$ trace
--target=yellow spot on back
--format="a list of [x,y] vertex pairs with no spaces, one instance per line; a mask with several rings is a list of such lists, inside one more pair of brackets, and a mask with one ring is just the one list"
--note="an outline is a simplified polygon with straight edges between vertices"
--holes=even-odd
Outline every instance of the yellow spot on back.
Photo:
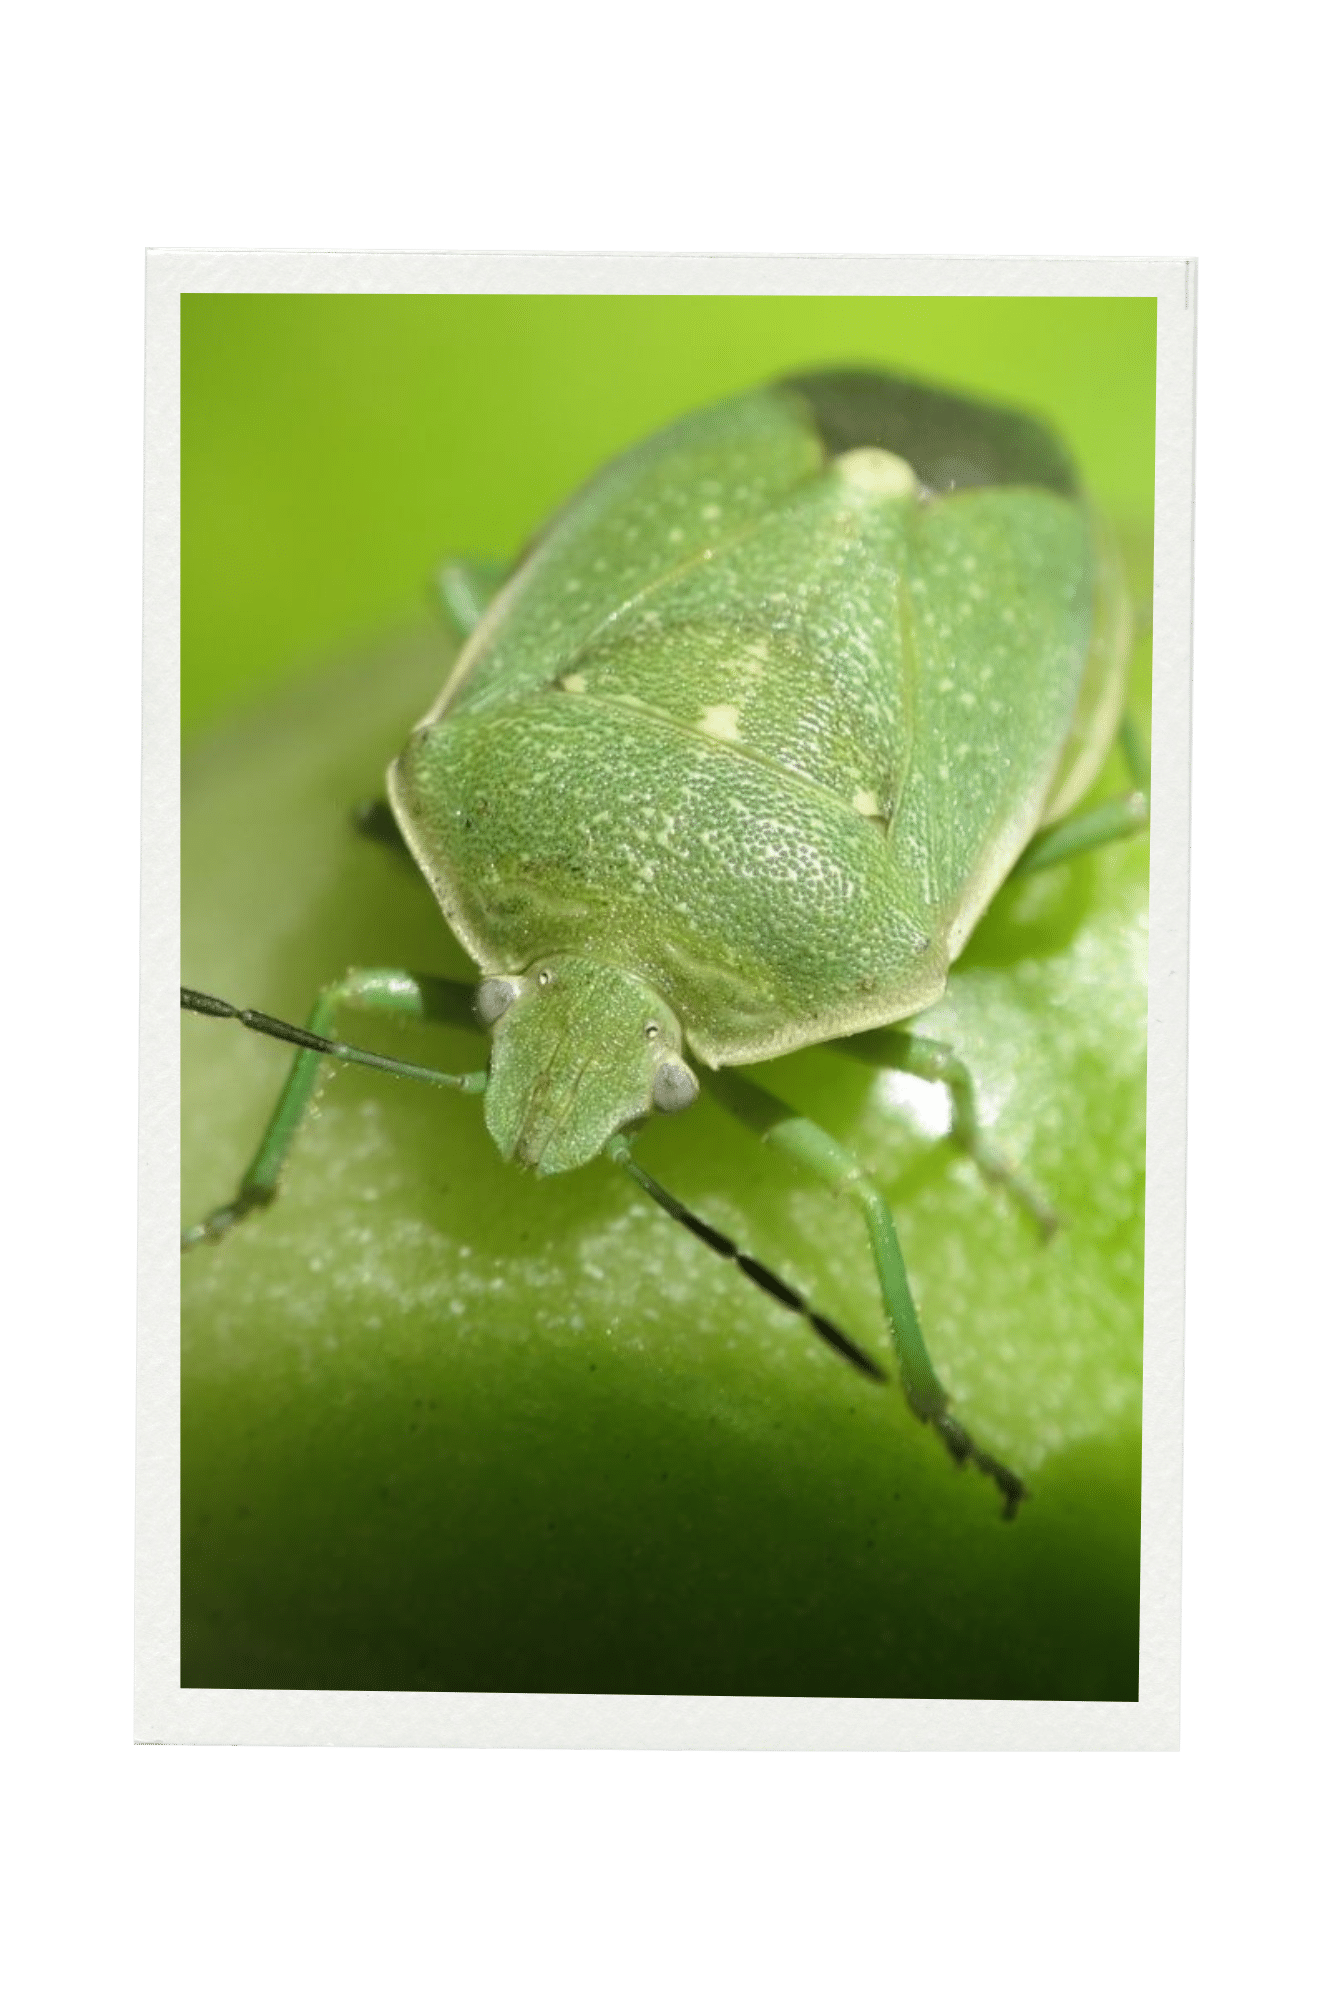
[[903,458],[877,447],[867,446],[853,449],[840,454],[833,461],[840,478],[857,492],[871,498],[890,499],[910,497],[916,493],[919,484],[912,466]]
[[875,817],[880,815],[880,804],[873,793],[865,789],[860,789],[854,794],[853,803],[857,812],[867,817]]
[[580,673],[574,672],[561,677],[559,684],[565,691],[576,694],[583,693],[586,689],[586,677]]
[[697,725],[701,731],[719,740],[734,742],[740,741],[739,710],[734,704],[720,704],[704,708]]

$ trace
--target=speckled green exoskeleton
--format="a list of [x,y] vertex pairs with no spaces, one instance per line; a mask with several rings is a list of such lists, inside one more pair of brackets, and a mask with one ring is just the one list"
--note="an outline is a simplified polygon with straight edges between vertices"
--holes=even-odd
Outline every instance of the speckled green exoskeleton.
[[[502,583],[480,566],[452,565],[442,579],[447,608],[470,635],[441,694],[388,772],[391,819],[482,976],[477,992],[400,970],[354,970],[323,991],[304,1030],[190,991],[182,1003],[298,1044],[301,1053],[235,1200],[185,1233],[186,1246],[213,1238],[269,1200],[326,1056],[483,1094],[487,1127],[503,1155],[546,1175],[578,1168],[605,1151],[667,1212],[790,1308],[869,1376],[881,1366],[781,1279],[676,1200],[633,1157],[632,1133],[654,1111],[684,1111],[704,1083],[731,1112],[862,1208],[905,1393],[913,1411],[998,1483],[1011,1513],[1024,1493],[1019,1478],[970,1439],[930,1364],[888,1207],[876,1187],[832,1136],[737,1070],[817,1042],[948,1085],[956,1139],[1049,1230],[1055,1217],[995,1154],[978,1125],[969,1074],[946,1047],[895,1027],[940,997],[951,966],[1005,878],[1135,829],[1145,816],[1140,757],[1125,739],[1135,789],[1126,799],[1068,818],[1103,761],[1121,716],[1131,617],[1117,559],[1059,442],[1035,420],[878,373],[838,372],[791,378],[681,420],[614,461],[563,508]],[[330,1033],[343,1007],[479,1021],[492,1037],[489,1069],[453,1077],[344,1044]]]

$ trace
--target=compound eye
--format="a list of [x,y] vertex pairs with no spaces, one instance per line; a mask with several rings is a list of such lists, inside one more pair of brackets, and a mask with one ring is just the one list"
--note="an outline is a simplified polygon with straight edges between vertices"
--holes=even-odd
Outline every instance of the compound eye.
[[698,1081],[690,1069],[683,1063],[669,1058],[660,1064],[654,1077],[652,1095],[654,1105],[657,1110],[668,1113],[681,1111],[693,1104],[699,1093]]
[[493,1026],[518,996],[522,984],[513,978],[491,977],[482,981],[477,990],[474,1001],[475,1012],[480,1023],[485,1027]]

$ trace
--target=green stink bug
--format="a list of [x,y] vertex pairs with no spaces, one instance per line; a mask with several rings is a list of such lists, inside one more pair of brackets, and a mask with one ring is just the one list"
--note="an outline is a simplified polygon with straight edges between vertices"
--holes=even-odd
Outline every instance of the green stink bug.
[[287,1088],[235,1200],[185,1234],[204,1242],[269,1200],[326,1055],[484,1093],[486,1124],[503,1154],[543,1173],[567,1172],[606,1151],[644,1191],[873,1377],[880,1364],[796,1292],[662,1188],[632,1155],[631,1133],[654,1110],[683,1110],[703,1082],[731,1112],[861,1207],[908,1403],[960,1459],[973,1458],[1015,1508],[1023,1486],[960,1425],[929,1360],[886,1201],[831,1135],[734,1070],[819,1041],[950,1086],[956,1138],[1050,1227],[1051,1213],[1008,1174],[979,1131],[968,1075],[944,1048],[896,1028],[942,993],[948,970],[1006,876],[1141,824],[1142,800],[1057,827],[1100,767],[1121,711],[1129,621],[1119,570],[1060,445],[1034,421],[880,375],[801,376],[684,420],[617,460],[565,508],[495,594],[475,571],[450,572],[445,595],[471,636],[441,695],[389,772],[394,823],[482,974],[475,1008],[494,1039],[489,1069],[451,1077],[332,1040],[335,1014],[349,1004],[456,1022],[470,1005],[464,988],[400,971],[357,971],[325,989],[305,1030],[187,991],[183,1004],[301,1045]]

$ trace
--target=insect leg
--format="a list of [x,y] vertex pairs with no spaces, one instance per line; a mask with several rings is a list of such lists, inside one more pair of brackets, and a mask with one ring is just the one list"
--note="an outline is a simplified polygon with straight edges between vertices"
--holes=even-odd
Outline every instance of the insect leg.
[[467,638],[479,622],[490,601],[497,593],[511,567],[508,563],[488,558],[463,558],[451,560],[437,573],[436,586],[439,599],[447,619],[462,638]]
[[403,971],[354,969],[320,992],[304,1029],[183,987],[182,1009],[237,1021],[253,1032],[295,1044],[299,1051],[258,1148],[232,1200],[182,1232],[182,1249],[219,1238],[254,1209],[266,1206],[275,1198],[282,1169],[318,1083],[321,1063],[328,1058],[360,1064],[414,1080],[436,1083],[475,1094],[485,1090],[486,1071],[455,1076],[353,1047],[329,1036],[340,1008],[351,1007],[475,1027],[469,988],[456,982],[413,975]]
[[[445,563],[436,574],[435,589],[444,617],[460,639],[468,639],[513,565],[493,558],[457,558]],[[358,833],[387,847],[409,861],[411,853],[386,799],[365,800],[354,808],[353,821]]]
[[872,1031],[829,1044],[830,1048],[878,1068],[889,1068],[943,1085],[948,1089],[951,1111],[950,1137],[972,1159],[986,1180],[1007,1190],[1035,1222],[1044,1240],[1049,1240],[1059,1228],[1059,1217],[1036,1189],[1027,1182],[985,1135],[978,1117],[975,1087],[969,1068],[947,1044],[894,1028]]
[[363,801],[353,809],[352,818],[355,831],[363,837],[387,848],[405,861],[412,862],[410,851],[386,798],[375,798]]
[[746,1254],[727,1236],[702,1219],[662,1185],[633,1158],[629,1142],[622,1133],[616,1133],[603,1150],[668,1214],[718,1255],[732,1262],[760,1289],[806,1319],[817,1335],[862,1373],[881,1383],[887,1378],[877,1362],[768,1267]]
[[1127,711],[1122,718],[1118,733],[1118,740],[1129,771],[1134,789],[1146,796],[1150,789],[1150,772],[1148,752],[1141,732],[1132,715]]
[[1128,794],[1085,809],[1037,833],[1010,872],[1013,877],[1031,874],[1093,849],[1134,835],[1146,829],[1149,821],[1149,771],[1147,755],[1140,732],[1127,714],[1120,725],[1119,740],[1134,788]]
[[830,1189],[854,1202],[861,1209],[873,1251],[884,1309],[891,1328],[903,1388],[910,1408],[920,1420],[931,1423],[957,1462],[973,1461],[1001,1490],[1006,1518],[1012,1518],[1026,1493],[1021,1481],[1014,1473],[976,1445],[948,1410],[948,1397],[930,1362],[891,1213],[882,1195],[854,1157],[825,1130],[749,1080],[731,1071],[704,1072],[708,1087],[730,1111],[760,1136],[815,1173]]

